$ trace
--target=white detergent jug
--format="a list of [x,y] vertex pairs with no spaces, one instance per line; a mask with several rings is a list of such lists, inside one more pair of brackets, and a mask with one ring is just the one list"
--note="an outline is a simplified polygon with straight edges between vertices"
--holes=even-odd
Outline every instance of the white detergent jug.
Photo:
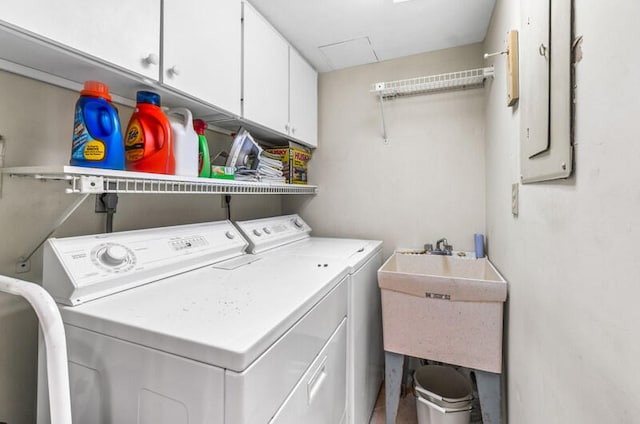
[[198,177],[198,136],[193,127],[193,119],[191,111],[185,108],[172,108],[165,112],[170,122],[173,135],[174,144],[175,168],[175,175],[193,177]]

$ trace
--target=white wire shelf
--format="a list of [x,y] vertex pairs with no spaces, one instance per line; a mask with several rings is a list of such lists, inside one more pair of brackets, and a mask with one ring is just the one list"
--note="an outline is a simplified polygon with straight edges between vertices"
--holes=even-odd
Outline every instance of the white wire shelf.
[[414,78],[387,82],[380,82],[372,84],[370,91],[383,98],[391,98],[395,97],[413,95],[460,89],[478,88],[483,86],[484,82],[487,77],[494,77],[494,67],[481,68]]
[[68,181],[69,187],[64,190],[68,193],[94,194],[109,193],[131,193],[144,194],[148,193],[165,194],[317,194],[318,188],[314,185],[278,184],[215,179],[211,178],[197,178],[158,174],[143,173],[68,166],[43,166],[39,167],[19,167],[2,169],[2,173],[15,177],[29,177],[39,180],[49,180]]

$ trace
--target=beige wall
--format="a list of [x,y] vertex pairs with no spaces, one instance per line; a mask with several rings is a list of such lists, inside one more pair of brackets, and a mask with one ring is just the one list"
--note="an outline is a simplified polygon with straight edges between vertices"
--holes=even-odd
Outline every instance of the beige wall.
[[282,206],[289,212],[299,211],[312,227],[315,235],[383,239],[386,255],[399,247],[420,247],[441,237],[447,237],[456,249],[473,250],[473,233],[484,232],[485,219],[484,190],[485,171],[484,154],[484,89],[478,89],[402,98],[387,102],[385,110],[389,143],[385,145],[382,138],[380,108],[376,96],[368,92],[372,83],[483,67],[481,44],[462,47],[321,74],[319,81],[319,148],[315,153],[310,166],[310,180],[320,186],[319,194],[311,198],[286,198]]
[[[74,107],[79,94],[6,73],[0,72],[0,132],[6,139],[5,166],[50,165],[68,164]],[[0,273],[32,281],[41,281],[41,249],[33,256],[31,273],[14,275],[16,259],[29,251],[50,228],[76,196],[64,194],[65,183],[51,182],[40,182],[30,179],[4,177],[0,202]],[[37,322],[34,314],[28,310],[26,304],[12,296],[0,294],[0,420],[13,424],[35,423],[35,401]],[[114,231],[226,219],[226,210],[221,207],[221,195],[121,195],[114,221]],[[281,196],[232,196],[232,219],[248,219],[281,214]],[[91,196],[53,236],[59,237],[104,232],[105,215],[93,213],[95,198]],[[210,147],[214,153],[229,144],[229,138],[209,133]],[[132,112],[130,108],[119,106],[121,120],[125,126]]]
[[[496,80],[487,93],[486,106],[487,214],[488,248],[490,257],[509,280],[508,327],[508,393],[510,422],[519,424],[616,423],[636,423],[640,416],[638,386],[640,347],[637,325],[640,321],[640,261],[637,254],[640,237],[640,146],[637,127],[640,93],[637,74],[640,64],[636,43],[640,36],[637,18],[640,14],[640,3],[631,0],[612,3],[587,0],[575,2],[576,33],[584,36],[584,58],[577,66],[575,173],[569,180],[520,186],[520,205],[518,218],[511,217],[511,184],[519,180],[518,147],[519,112],[505,106],[504,59],[496,59]],[[485,46],[487,51],[502,50],[508,30],[521,28],[519,2],[498,0]]]

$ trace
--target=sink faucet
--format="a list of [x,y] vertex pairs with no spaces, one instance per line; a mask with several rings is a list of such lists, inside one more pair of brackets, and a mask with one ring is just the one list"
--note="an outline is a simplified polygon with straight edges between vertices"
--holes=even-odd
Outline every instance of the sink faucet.
[[426,244],[425,247],[426,252],[436,255],[445,255],[449,256],[453,254],[452,253],[453,246],[449,244],[446,238],[442,238],[438,240],[437,239],[435,251],[432,244]]

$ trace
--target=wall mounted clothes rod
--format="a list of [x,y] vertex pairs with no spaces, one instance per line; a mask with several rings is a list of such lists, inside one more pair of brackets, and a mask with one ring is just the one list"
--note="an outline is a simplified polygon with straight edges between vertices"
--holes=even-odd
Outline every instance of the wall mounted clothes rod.
[[488,78],[493,78],[494,72],[494,66],[487,67],[415,78],[385,82],[380,82],[372,84],[370,92],[375,94],[379,97],[382,119],[382,125],[383,137],[385,144],[388,142],[385,119],[384,106],[384,101],[404,96],[418,95],[457,90],[479,88],[484,86],[484,81]]

